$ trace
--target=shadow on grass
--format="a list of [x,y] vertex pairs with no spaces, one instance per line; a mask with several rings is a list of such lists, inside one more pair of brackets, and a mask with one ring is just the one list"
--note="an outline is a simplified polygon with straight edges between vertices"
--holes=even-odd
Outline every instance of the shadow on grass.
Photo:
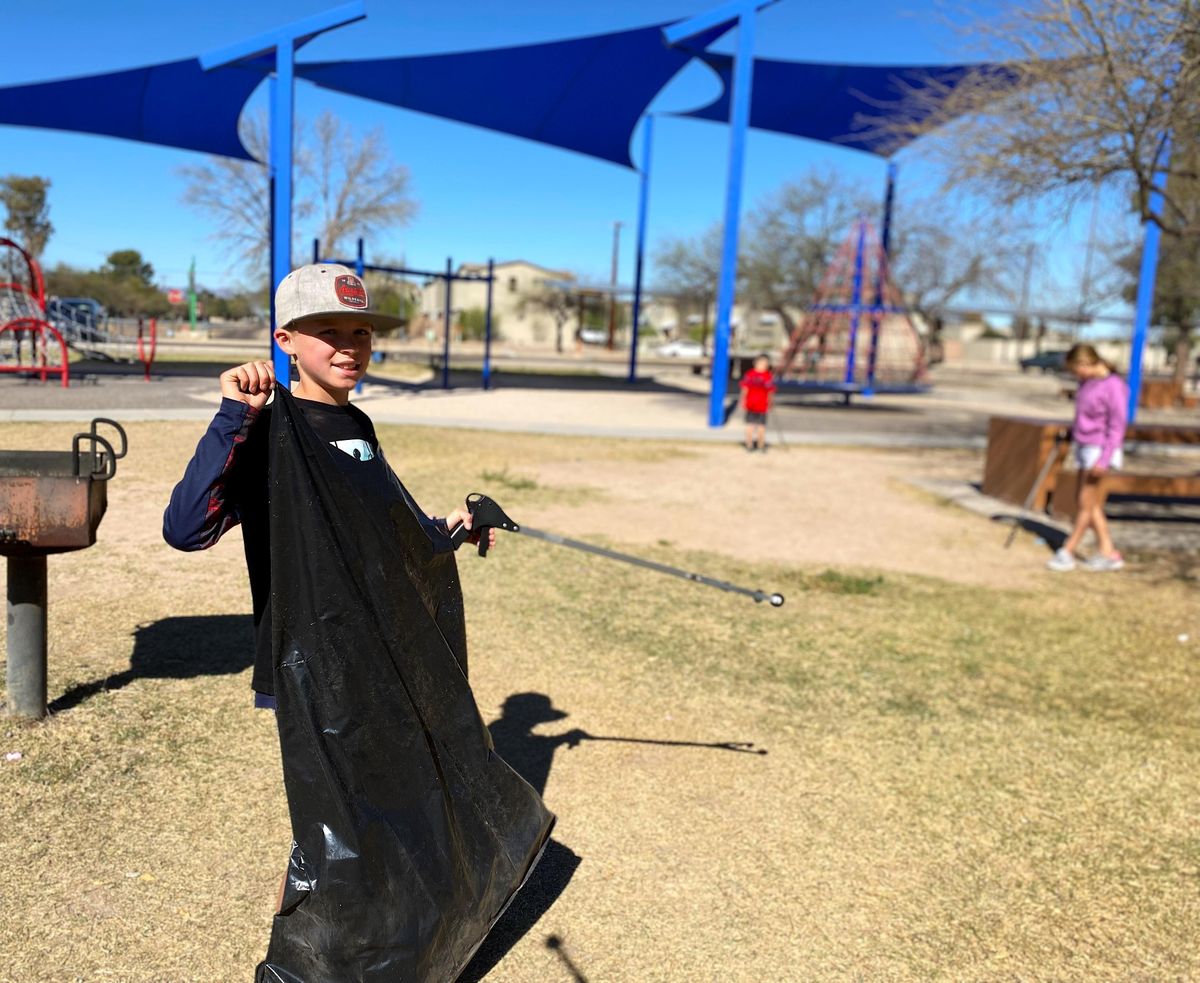
[[1058,549],[1066,540],[1067,534],[1055,527],[1037,519],[1005,513],[997,513],[990,516],[991,521],[1008,525],[1016,524],[1020,529],[1042,539],[1051,551]]
[[[510,694],[503,705],[501,717],[488,726],[497,752],[542,795],[545,791],[555,752],[560,747],[575,748],[585,741],[610,741],[679,747],[696,747],[764,755],[767,751],[739,742],[708,743],[668,740],[597,736],[576,728],[558,735],[541,735],[533,732],[538,725],[566,719],[569,714],[555,707],[547,695],[535,692]],[[567,847],[552,838],[529,880],[488,936],[457,983],[479,983],[518,941],[531,931],[562,894],[582,860]],[[586,978],[566,953],[559,935],[546,936],[545,945],[556,953],[577,983],[586,983]]]
[[50,703],[48,709],[52,714],[72,709],[98,693],[122,688],[140,678],[192,678],[200,676],[237,674],[253,664],[254,651],[252,618],[248,615],[210,615],[205,616],[174,617],[138,626],[134,635],[134,646],[128,669],[87,683],[76,684]]

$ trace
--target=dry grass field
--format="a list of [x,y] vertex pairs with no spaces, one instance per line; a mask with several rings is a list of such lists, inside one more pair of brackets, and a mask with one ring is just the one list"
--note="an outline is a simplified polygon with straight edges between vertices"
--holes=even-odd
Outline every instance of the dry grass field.
[[[736,448],[380,428],[389,459],[425,506],[442,513],[469,490],[488,490],[517,520],[788,596],[782,610],[521,537],[507,537],[487,560],[461,554],[476,699],[502,753],[540,788],[559,817],[555,845],[467,976],[495,983],[704,981],[1181,980],[1200,978],[1200,603],[1188,560],[1146,556],[1122,575],[1049,575],[1028,535],[1004,552],[1005,529],[911,491],[904,477],[979,466],[974,456],[801,449],[751,457]],[[250,709],[248,595],[237,533],[206,554],[176,554],[160,540],[160,512],[202,429],[200,423],[132,424],[96,548],[50,559],[51,696],[56,713],[36,726],[0,720],[0,750],[22,756],[0,764],[0,981],[248,981],[266,946],[272,901],[290,841],[271,714]],[[5,447],[68,446],[72,425],[6,425]],[[713,746],[750,741],[763,755]]]

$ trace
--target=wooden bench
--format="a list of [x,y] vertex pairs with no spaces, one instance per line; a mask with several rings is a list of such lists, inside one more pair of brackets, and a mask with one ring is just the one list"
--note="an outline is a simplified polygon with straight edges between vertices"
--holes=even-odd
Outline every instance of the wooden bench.
[[[1058,438],[1070,430],[1067,421],[1032,418],[994,417],[990,420],[982,493],[1021,506],[1050,455],[1055,454],[1059,459],[1050,469],[1042,487],[1029,507],[1035,510],[1049,509],[1056,518],[1072,521],[1075,513],[1080,475],[1078,470],[1064,468],[1068,444]],[[1105,483],[1105,497],[1115,494],[1151,498],[1200,498],[1200,472],[1178,475],[1125,470],[1110,474]],[[1126,443],[1200,446],[1200,425],[1133,424],[1127,431]]]

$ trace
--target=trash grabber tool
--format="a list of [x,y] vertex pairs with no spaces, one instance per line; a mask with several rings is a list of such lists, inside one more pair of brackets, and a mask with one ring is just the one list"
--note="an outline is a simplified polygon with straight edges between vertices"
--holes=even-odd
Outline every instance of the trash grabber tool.
[[[783,606],[785,599],[781,593],[771,593],[744,587],[696,573],[565,537],[553,533],[521,526],[507,516],[495,501],[480,493],[473,493],[465,500],[473,519],[473,531],[480,531],[479,554],[485,556],[488,529],[495,528],[523,534],[538,539],[697,583],[724,591],[750,596],[757,604],[765,600],[775,607]],[[456,547],[464,541],[469,532],[460,524],[451,531],[451,538]]]
[[[1022,506],[1022,513],[1028,513],[1038,493],[1045,482],[1055,463],[1060,460],[1062,445],[1066,439],[1064,431],[1059,430],[1055,435],[1051,451],[1038,474]],[[1014,519],[1012,528],[1004,544],[1005,550],[1011,546],[1021,526],[1020,515]]]

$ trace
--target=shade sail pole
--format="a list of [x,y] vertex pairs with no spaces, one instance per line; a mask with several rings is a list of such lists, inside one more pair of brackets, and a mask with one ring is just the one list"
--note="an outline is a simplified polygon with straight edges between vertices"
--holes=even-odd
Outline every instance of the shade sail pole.
[[[1135,420],[1139,403],[1142,380],[1143,358],[1153,308],[1161,233],[1161,226],[1152,218],[1147,218],[1144,223],[1144,238],[1137,289],[1128,383],[1129,399],[1127,414],[1130,424]],[[1152,216],[1161,215],[1167,177],[1166,173],[1171,151],[1169,135],[1160,153],[1161,167],[1154,176],[1154,183],[1149,200],[1149,211]]]
[[736,288],[737,251],[746,136],[750,121],[754,61],[755,13],[777,1],[733,0],[713,10],[663,29],[668,44],[676,45],[718,24],[737,18],[738,40],[732,78],[729,161],[727,176],[720,273],[718,283],[716,320],[709,406],[709,427],[722,427],[726,418],[725,404],[729,373],[730,326]]
[[645,116],[644,123],[637,235],[630,355],[628,382],[636,382],[637,359],[643,278],[645,243],[647,223],[650,170],[652,152],[654,115]]
[[896,182],[898,167],[894,161],[888,161],[887,176],[881,227],[880,246],[876,276],[874,303],[875,310],[872,314],[872,330],[868,361],[867,385],[863,395],[873,395],[877,363],[887,279],[890,260],[890,244]]
[[336,8],[284,25],[245,41],[201,56],[199,60],[202,68],[206,70],[272,57],[275,67],[270,94],[270,141],[269,168],[271,189],[271,281],[269,293],[271,300],[270,344],[276,379],[287,383],[290,373],[289,359],[274,339],[275,316],[274,289],[292,269],[293,141],[294,129],[294,54],[300,47],[320,34],[365,18],[366,14],[364,0],[353,0]]

